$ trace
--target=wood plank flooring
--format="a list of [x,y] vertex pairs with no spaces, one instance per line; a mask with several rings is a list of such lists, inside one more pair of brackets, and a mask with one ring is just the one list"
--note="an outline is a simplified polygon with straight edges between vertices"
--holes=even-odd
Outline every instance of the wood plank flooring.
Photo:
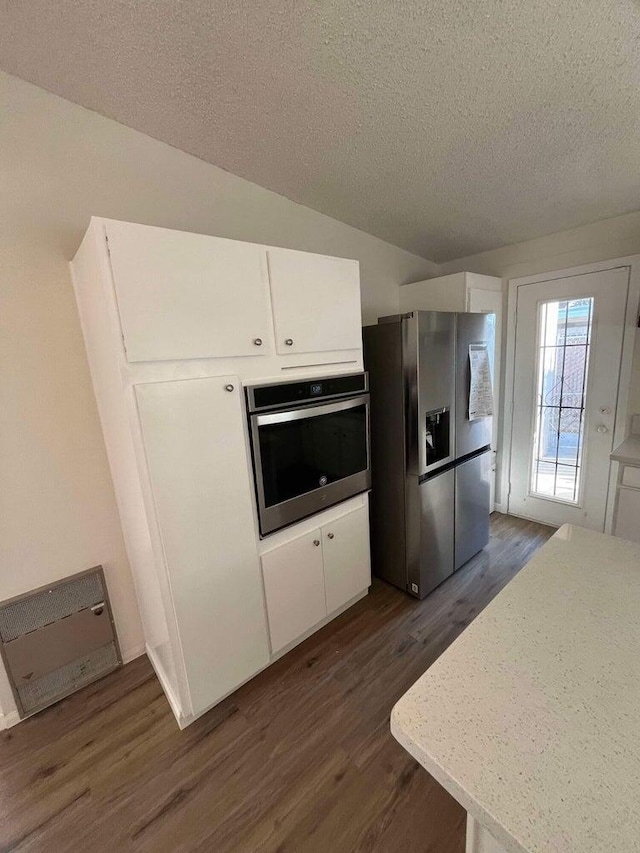
[[177,727],[146,656],[0,736],[0,849],[7,851],[111,851],[198,851],[202,853],[270,853],[374,853],[464,853],[465,814],[460,806],[395,742],[389,732],[389,713],[394,703],[501,589],[554,530],[525,520],[493,515],[490,546],[421,603],[376,579],[367,597],[181,733]]

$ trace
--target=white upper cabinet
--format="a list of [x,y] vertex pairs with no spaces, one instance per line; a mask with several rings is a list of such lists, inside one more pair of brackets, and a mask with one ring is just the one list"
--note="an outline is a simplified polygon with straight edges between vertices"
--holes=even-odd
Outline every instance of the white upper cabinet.
[[468,272],[461,272],[400,286],[400,308],[401,312],[418,310],[468,312],[484,311],[483,307],[478,310],[471,305],[472,292],[496,292],[501,294],[503,289],[501,278]]
[[256,245],[214,237],[109,220],[105,222],[111,265],[127,360],[133,362],[262,355],[268,351],[271,338],[265,248]]
[[302,353],[356,349],[361,348],[361,319],[359,265],[357,261],[284,250],[270,249],[268,253],[269,273],[277,352],[281,354]]

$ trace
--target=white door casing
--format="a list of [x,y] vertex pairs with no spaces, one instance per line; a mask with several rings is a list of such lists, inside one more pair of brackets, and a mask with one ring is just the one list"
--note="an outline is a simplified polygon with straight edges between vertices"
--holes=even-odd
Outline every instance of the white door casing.
[[[509,512],[553,525],[571,523],[600,530],[605,527],[610,475],[609,455],[612,447],[618,399],[618,385],[621,365],[629,280],[628,267],[553,277],[551,274],[541,281],[517,284],[515,290],[516,309],[512,372],[512,411],[509,477]],[[591,340],[586,375],[582,455],[578,490],[574,497],[566,490],[558,496],[541,495],[550,488],[547,473],[538,478],[537,485],[532,481],[534,442],[543,447],[542,426],[535,437],[536,407],[539,402],[549,402],[548,389],[540,396],[542,366],[537,362],[543,316],[551,317],[559,300],[583,300],[585,305],[591,298],[593,303],[583,310],[592,310]],[[539,470],[552,471],[553,463],[545,461]],[[557,350],[551,339],[547,337],[548,351]],[[569,472],[570,468],[556,465],[555,471]],[[554,323],[547,319],[547,327],[554,334]],[[563,353],[578,352],[573,344]],[[542,305],[549,305],[544,316]],[[537,456],[545,456],[542,448]]]

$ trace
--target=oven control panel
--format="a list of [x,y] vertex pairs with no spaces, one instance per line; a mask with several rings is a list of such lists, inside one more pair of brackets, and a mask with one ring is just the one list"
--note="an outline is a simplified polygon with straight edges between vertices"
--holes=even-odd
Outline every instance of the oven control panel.
[[366,372],[360,373],[318,378],[308,380],[247,387],[247,398],[249,411],[259,411],[267,409],[287,407],[293,404],[315,401],[319,399],[325,400],[368,391],[368,376]]

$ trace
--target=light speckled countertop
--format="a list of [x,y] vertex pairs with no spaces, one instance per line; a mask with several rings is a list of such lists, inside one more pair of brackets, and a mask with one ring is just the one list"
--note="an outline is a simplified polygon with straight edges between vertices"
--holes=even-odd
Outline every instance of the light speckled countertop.
[[615,461],[628,465],[640,466],[640,435],[633,434],[626,439],[610,454],[610,458]]
[[511,853],[637,853],[640,849],[640,545],[566,524],[552,538],[397,703],[390,718],[393,736]]

